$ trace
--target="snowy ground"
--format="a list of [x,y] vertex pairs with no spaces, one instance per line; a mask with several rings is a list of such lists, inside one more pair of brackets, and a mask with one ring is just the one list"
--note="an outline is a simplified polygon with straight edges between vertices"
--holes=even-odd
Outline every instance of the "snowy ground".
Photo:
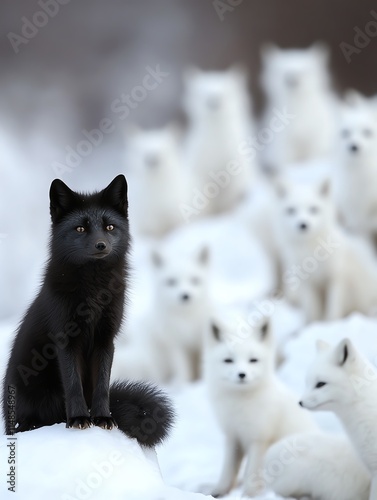
[[[6,476],[8,451],[6,438],[1,438],[0,454],[1,472],[0,496],[28,500],[83,499],[176,500],[185,500],[207,498],[201,493],[208,491],[219,475],[223,456],[223,437],[208,402],[204,382],[198,382],[180,389],[166,388],[173,398],[177,412],[176,426],[169,440],[157,450],[162,478],[153,453],[144,453],[138,445],[117,431],[108,432],[95,428],[84,431],[66,430],[62,424],[17,435],[17,495],[7,492]],[[271,285],[271,273],[262,251],[251,237],[241,218],[226,216],[210,220],[203,220],[194,225],[185,227],[171,237],[171,244],[179,251],[180,245],[208,243],[212,253],[213,296],[218,305],[246,302],[259,298]],[[335,341],[348,335],[373,361],[377,360],[377,321],[357,315],[332,324],[315,324],[300,332],[296,338],[290,334],[300,329],[302,318],[301,314],[280,301],[274,304],[272,318],[275,332],[284,346],[286,361],[280,368],[280,377],[300,395],[303,387],[306,367],[314,353],[314,340],[319,337]],[[150,243],[135,241],[133,254],[134,268],[132,283],[134,288],[129,307],[129,325],[144,308],[148,300],[148,282],[147,263]],[[10,340],[20,316],[1,323],[0,328],[0,370],[4,369]],[[322,427],[337,432],[342,430],[336,420],[328,414],[317,414]],[[240,499],[239,490],[235,490],[227,499]],[[278,498],[267,492],[263,499]]]

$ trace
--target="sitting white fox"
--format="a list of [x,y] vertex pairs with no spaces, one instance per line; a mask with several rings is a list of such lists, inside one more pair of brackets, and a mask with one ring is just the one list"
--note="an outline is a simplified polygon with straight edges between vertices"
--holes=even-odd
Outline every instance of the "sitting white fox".
[[278,379],[274,371],[276,355],[269,323],[266,321],[262,326],[252,327],[247,331],[237,332],[233,325],[212,324],[205,351],[205,374],[208,385],[210,398],[220,425],[226,435],[225,460],[220,478],[212,493],[213,497],[227,494],[235,483],[242,458],[247,456],[247,463],[243,483],[243,493],[252,497],[263,489],[263,485],[256,477],[263,464],[265,452],[271,444],[290,434],[316,429],[317,427],[308,412],[302,410],[297,403],[297,399]]
[[307,390],[300,403],[302,407],[315,411],[332,411],[338,416],[361,459],[369,471],[372,478],[370,500],[377,500],[377,370],[354,346],[349,339],[344,339],[335,348],[320,340],[317,343],[317,356],[307,375]]

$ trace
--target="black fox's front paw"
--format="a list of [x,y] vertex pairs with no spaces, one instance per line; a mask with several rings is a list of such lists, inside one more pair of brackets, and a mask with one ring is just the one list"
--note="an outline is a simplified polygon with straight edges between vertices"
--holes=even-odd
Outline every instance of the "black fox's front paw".
[[93,420],[94,425],[100,427],[104,429],[110,430],[114,428],[117,428],[117,425],[115,421],[112,417],[93,417],[92,422]]
[[92,423],[90,417],[82,416],[78,417],[75,417],[68,419],[66,426],[67,428],[86,429],[92,426]]

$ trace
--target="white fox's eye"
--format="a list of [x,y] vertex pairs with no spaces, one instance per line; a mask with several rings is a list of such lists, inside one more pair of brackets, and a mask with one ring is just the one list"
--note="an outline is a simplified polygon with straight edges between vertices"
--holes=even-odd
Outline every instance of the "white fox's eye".
[[114,225],[110,224],[106,226],[106,230],[109,231],[115,230],[114,229]]
[[251,363],[255,363],[258,362],[258,359],[254,358],[252,358],[248,361]]
[[78,226],[77,228],[76,226],[76,231],[81,233],[84,232],[85,232],[85,228],[82,226]]
[[326,382],[318,382],[315,387],[316,388],[320,388],[326,385]]
[[233,363],[233,359],[229,358],[227,358],[223,360],[225,361],[223,362],[228,363]]
[[343,129],[341,132],[341,136],[344,138],[348,138],[350,135],[350,131],[347,129]]

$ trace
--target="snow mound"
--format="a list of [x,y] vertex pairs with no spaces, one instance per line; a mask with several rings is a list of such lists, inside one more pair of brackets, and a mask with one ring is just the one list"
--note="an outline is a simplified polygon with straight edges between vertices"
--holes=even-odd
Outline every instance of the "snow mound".
[[28,500],[79,500],[83,499],[100,500],[107,498],[113,500],[186,500],[204,499],[203,495],[181,493],[172,488],[165,486],[159,468],[155,451],[150,449],[143,449],[136,440],[127,438],[118,430],[106,431],[95,427],[85,430],[66,429],[64,423],[18,434],[13,437],[2,437],[0,449],[1,463],[6,465],[10,451],[10,444],[15,441],[16,471],[16,496],[6,489],[11,485],[1,481],[0,498],[16,498]]

